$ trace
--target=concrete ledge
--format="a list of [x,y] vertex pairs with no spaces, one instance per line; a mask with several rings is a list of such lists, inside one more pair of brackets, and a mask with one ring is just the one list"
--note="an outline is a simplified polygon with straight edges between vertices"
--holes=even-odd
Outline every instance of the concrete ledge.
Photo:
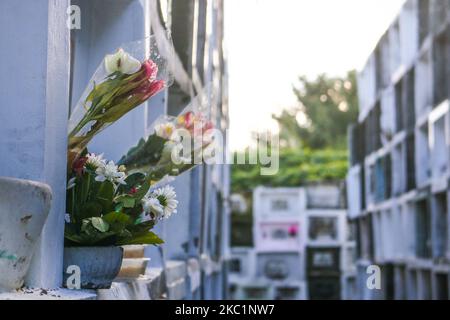
[[177,281],[167,284],[167,298],[170,300],[181,300],[185,298],[186,298],[186,282],[184,278],[182,278]]
[[167,261],[165,270],[158,268],[151,268],[147,269],[146,274],[136,279],[121,279],[115,281],[110,289],[102,289],[97,291],[99,300],[136,300],[169,299],[179,300],[185,298],[187,292],[186,288],[187,266],[184,261]]
[[179,300],[185,298],[187,292],[186,288],[187,284],[186,282],[186,278],[188,274],[187,265],[185,261],[177,261],[173,260],[166,262],[166,268],[164,272],[165,276],[165,281],[167,288],[167,298],[171,300]]
[[187,269],[186,262],[182,261],[178,261],[172,260],[166,262],[165,275],[165,279],[168,284],[175,282],[176,282],[180,279],[184,279],[187,275]]
[[97,291],[98,295],[98,300],[150,300],[150,297],[147,285],[152,280],[145,277],[141,277],[143,278],[132,279],[113,283],[110,289],[101,289]]
[[110,289],[102,289],[97,291],[99,300],[145,300],[160,299],[163,293],[164,287],[162,284],[162,269],[149,269],[146,274],[138,278],[132,279],[121,279],[113,283]]
[[152,278],[152,281],[148,284],[148,288],[150,295],[151,299],[156,300],[162,299],[165,289],[165,280],[163,270],[160,268],[149,268],[146,273],[148,277]]
[[14,292],[0,293],[0,300],[96,300],[97,298],[95,291],[91,290],[72,290],[60,288],[59,289],[25,288]]
[[110,300],[147,300],[170,299],[177,300],[184,299],[188,296],[189,289],[192,294],[200,287],[202,269],[208,274],[212,274],[221,269],[220,263],[213,261],[206,254],[201,262],[193,257],[187,261],[166,261],[166,269],[158,268],[148,268],[145,275],[131,279],[117,279],[112,285],[110,289],[90,290],[71,290],[62,288],[53,290],[43,289],[22,289],[14,292],[0,293],[0,300]]

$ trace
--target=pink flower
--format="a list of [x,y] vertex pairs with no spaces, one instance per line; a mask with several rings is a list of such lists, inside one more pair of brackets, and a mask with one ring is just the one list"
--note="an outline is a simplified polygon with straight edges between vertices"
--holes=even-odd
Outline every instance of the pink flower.
[[144,79],[148,79],[150,81],[154,81],[156,78],[158,72],[158,68],[157,64],[153,61],[149,59],[149,60],[144,61],[141,66],[141,70],[142,74],[141,75],[137,80],[140,81]]
[[212,122],[203,118],[202,118],[194,123],[194,135],[205,135],[205,133],[209,134],[211,133],[207,131],[214,128],[214,126]]
[[203,130],[206,131],[210,130],[214,128],[214,123],[213,125],[212,121],[206,121],[206,123],[204,125]]
[[193,112],[189,111],[184,114],[179,116],[177,120],[177,125],[182,128],[189,130],[191,130],[194,124],[194,121],[195,117]]
[[133,90],[132,94],[135,95],[143,95],[140,98],[141,101],[144,102],[164,88],[165,84],[164,80],[148,80],[143,82],[140,86]]
[[165,85],[165,82],[162,80],[157,80],[152,82],[151,82],[149,86],[145,89],[144,93],[145,93],[142,99],[144,101],[148,99],[159,92],[159,91],[163,89]]
[[289,235],[292,237],[293,237],[297,236],[298,232],[298,228],[297,225],[291,225],[288,230]]

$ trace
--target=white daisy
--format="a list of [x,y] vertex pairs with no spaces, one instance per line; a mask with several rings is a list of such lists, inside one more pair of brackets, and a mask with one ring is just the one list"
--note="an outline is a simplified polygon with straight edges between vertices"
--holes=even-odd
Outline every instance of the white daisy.
[[163,213],[164,209],[157,198],[151,197],[144,197],[141,201],[143,208],[143,209],[146,214],[150,214],[152,213],[158,217]]
[[162,218],[166,218],[165,219],[169,218],[172,214],[177,212],[176,207],[177,209],[178,202],[176,199],[176,193],[173,187],[171,186],[164,186],[166,187],[159,188],[152,192],[152,197],[154,197],[159,200],[160,203],[164,209],[163,212]]
[[97,175],[95,178],[96,181],[102,182],[108,180],[114,183],[122,184],[126,184],[125,180],[126,176],[124,172],[120,172],[117,167],[114,163],[113,161],[109,161],[106,165],[102,166],[99,166],[95,171]]
[[91,153],[87,155],[87,159],[86,164],[87,165],[95,169],[99,168],[100,167],[104,167],[106,164],[106,160],[103,159],[103,154],[97,155],[93,154],[95,153]]
[[169,186],[165,186],[157,189],[148,193],[141,201],[143,208],[144,213],[151,215],[152,219],[156,220],[169,218],[174,212],[175,214],[178,203],[176,199],[176,194],[173,187]]

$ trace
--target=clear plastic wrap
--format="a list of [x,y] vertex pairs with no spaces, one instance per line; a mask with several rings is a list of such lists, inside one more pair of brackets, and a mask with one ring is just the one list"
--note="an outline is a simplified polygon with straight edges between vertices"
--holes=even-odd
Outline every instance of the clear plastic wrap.
[[146,172],[151,181],[158,181],[166,176],[176,176],[189,169],[204,162],[203,151],[213,143],[214,138],[213,134],[214,127],[213,123],[209,118],[209,114],[206,107],[207,103],[203,97],[198,96],[177,116],[172,116],[162,115],[151,126],[151,134],[145,139],[143,139],[122,158],[118,163],[126,166],[128,170]]
[[[164,42],[170,44],[163,47],[158,47],[155,36],[121,45],[114,53],[106,55],[98,67],[75,107],[69,120],[68,133],[69,164],[78,156],[94,136],[129,112],[143,103],[159,92],[173,83],[173,77],[171,73],[169,64],[172,59],[174,51],[171,41]],[[170,34],[167,35],[170,41]]]

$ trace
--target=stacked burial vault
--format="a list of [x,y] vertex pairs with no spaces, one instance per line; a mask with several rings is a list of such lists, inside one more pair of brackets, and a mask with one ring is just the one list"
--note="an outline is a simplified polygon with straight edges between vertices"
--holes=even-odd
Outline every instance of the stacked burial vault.
[[253,195],[253,248],[232,247],[232,258],[230,262],[230,297],[242,299],[337,299],[352,296],[354,280],[353,264],[351,260],[354,244],[348,237],[345,209],[342,190],[339,185],[321,184],[298,188],[270,188],[260,187],[255,189]]
[[[350,128],[349,146],[351,155],[349,172],[347,178],[348,214],[357,233],[357,257],[358,281],[356,298],[367,299],[448,299],[449,293],[450,250],[448,199],[448,184],[450,169],[449,145],[450,123],[449,102],[450,68],[449,34],[450,2],[446,0],[409,0],[379,42],[358,78],[360,110],[358,122]],[[368,266],[375,264],[381,268],[381,290],[369,290],[366,284]]]

